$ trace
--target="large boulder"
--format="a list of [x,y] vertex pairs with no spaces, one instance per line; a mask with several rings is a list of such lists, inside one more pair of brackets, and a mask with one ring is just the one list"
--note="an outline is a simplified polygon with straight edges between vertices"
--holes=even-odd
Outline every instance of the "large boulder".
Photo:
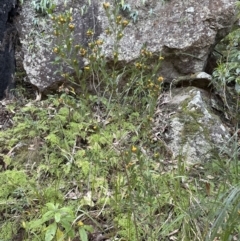
[[17,8],[18,8],[17,4],[17,0],[1,0],[0,3],[0,100],[5,96],[7,87],[11,88],[13,84],[14,75],[15,69],[15,44],[17,37],[17,30],[14,24],[13,20],[16,13]]
[[231,141],[230,129],[219,116],[219,111],[215,111],[216,109],[220,110],[222,102],[213,95],[207,91],[194,86],[190,86],[185,88],[176,88],[160,96],[154,122],[154,137],[156,141],[161,140],[165,145],[173,158],[180,158],[188,163],[207,162],[220,157],[230,152],[231,146],[230,139]]
[[[127,63],[131,62],[137,59],[143,44],[154,54],[159,56],[160,52],[165,58],[162,66],[161,73],[167,82],[179,76],[204,71],[208,57],[216,43],[228,33],[234,23],[236,18],[235,7],[236,0],[220,0],[216,1],[208,0],[201,0],[197,1],[193,0],[183,1],[176,0],[164,1],[156,1],[148,0],[143,4],[143,0],[126,0],[120,12],[126,19],[132,20],[129,25],[125,28],[123,37],[119,43],[119,61]],[[37,86],[41,92],[61,80],[61,76],[55,72],[59,67],[55,66],[50,63],[56,58],[52,52],[55,42],[52,32],[51,23],[50,19],[36,14],[30,1],[25,1],[23,7],[21,24],[22,26],[21,41],[24,54],[24,65],[29,81],[36,86]],[[93,39],[100,38],[104,40],[103,48],[103,52],[109,59],[113,58],[114,40],[111,36],[107,35],[104,30],[109,26],[109,20],[102,5],[104,1],[92,0],[85,13],[82,15],[80,9],[88,5],[87,1],[67,1],[67,5],[63,5],[65,1],[56,1],[57,6],[54,12],[60,12],[67,8],[72,8],[75,27],[75,37],[74,42],[86,46],[88,41],[86,37],[86,30],[93,29],[95,33]],[[110,0],[110,10],[116,1]],[[114,24],[113,20],[110,24]]]

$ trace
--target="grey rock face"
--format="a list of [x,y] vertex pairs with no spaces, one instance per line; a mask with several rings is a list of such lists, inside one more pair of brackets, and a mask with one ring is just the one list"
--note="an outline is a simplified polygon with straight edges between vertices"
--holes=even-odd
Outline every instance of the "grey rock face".
[[[203,71],[206,65],[208,57],[214,45],[223,37],[228,33],[235,20],[235,4],[237,0],[220,0],[216,1],[208,0],[201,0],[197,1],[193,0],[181,1],[177,0],[165,1],[158,1],[146,0],[144,5],[140,0],[128,0],[124,2],[131,7],[127,10],[122,10],[121,14],[128,19],[134,18],[135,23],[131,22],[124,30],[124,37],[120,40],[119,47],[119,57],[120,61],[127,63],[137,59],[143,44],[155,55],[161,54],[166,57],[162,66],[161,73],[167,82],[179,76]],[[36,16],[32,5],[26,1],[22,13],[22,30],[21,39],[24,55],[24,66],[30,82],[38,87],[42,91],[57,82],[61,80],[60,75],[56,74],[56,67],[51,64],[55,57],[52,52],[55,40],[52,36],[51,23],[48,19]],[[68,8],[72,7],[76,26],[74,41],[84,46],[87,46],[86,30],[91,29],[95,31],[94,39],[99,38],[104,39],[103,52],[109,59],[113,58],[114,40],[103,31],[110,25],[102,4],[104,1],[91,0],[91,5],[85,14],[81,16],[80,9],[89,1],[68,1]],[[64,0],[56,1],[57,5],[56,12],[64,11]],[[115,1],[110,0],[111,8]]]
[[[50,89],[56,89],[63,79],[59,70],[62,66],[57,66],[53,64],[56,57],[52,50],[58,40],[54,37],[51,19],[47,16],[43,16],[40,14],[36,14],[33,6],[30,1],[26,1],[22,7],[21,18],[21,23],[22,29],[20,39],[22,45],[22,49],[24,57],[23,63],[27,76],[26,80],[38,88],[40,92]],[[73,44],[79,44],[87,48],[89,39],[85,36],[88,29],[94,29],[95,33],[92,38],[95,40],[102,30],[98,20],[98,1],[93,1],[89,6],[87,1],[76,1],[72,0],[68,1],[62,0],[55,1],[56,7],[54,14],[62,13],[66,10],[72,9],[75,28]],[[84,5],[88,6],[83,15],[80,10]],[[73,73],[72,68],[67,68],[65,72]],[[79,68],[83,68],[83,63],[80,59],[80,64]]]
[[[174,158],[181,157],[188,163],[194,163],[198,162],[209,161],[219,155],[220,152],[224,153],[224,148],[227,148],[230,139],[230,135],[229,131],[220,118],[213,111],[210,104],[209,93],[205,90],[194,87],[190,87],[186,88],[178,88],[160,98],[158,105],[158,109],[155,120],[155,132],[160,134],[160,138],[164,140],[171,151]],[[161,126],[165,126],[163,132]]]
[[17,5],[17,1],[15,0],[1,0],[0,5],[0,99],[1,99],[5,96],[5,92],[7,88],[7,87],[11,88],[13,84],[13,77],[15,69],[15,52],[14,48],[17,35],[17,31],[15,27],[14,26],[13,19],[16,13]]

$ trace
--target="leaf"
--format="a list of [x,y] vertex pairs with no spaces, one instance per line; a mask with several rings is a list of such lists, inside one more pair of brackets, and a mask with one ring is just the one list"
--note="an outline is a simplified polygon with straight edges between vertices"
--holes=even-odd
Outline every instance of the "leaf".
[[37,219],[39,220],[30,221],[27,225],[27,229],[30,229],[28,230],[38,228],[49,219]]
[[58,227],[56,234],[56,239],[57,241],[64,240],[64,234]]
[[53,240],[54,237],[56,233],[57,229],[57,224],[55,223],[53,223],[47,227],[47,229],[45,237],[45,241],[49,241]]
[[58,212],[59,213],[56,213],[54,217],[56,222],[56,223],[60,222],[61,216],[62,215]]
[[81,241],[88,241],[88,236],[84,228],[82,226],[79,230],[79,234],[81,239]]
[[90,232],[93,232],[94,230],[92,226],[90,225],[84,225],[84,229]]
[[239,95],[240,91],[240,84],[239,86],[238,82],[236,82],[235,86],[235,90]]
[[49,210],[56,210],[58,208],[59,204],[58,203],[55,205],[52,203],[47,203],[46,206],[47,206]]

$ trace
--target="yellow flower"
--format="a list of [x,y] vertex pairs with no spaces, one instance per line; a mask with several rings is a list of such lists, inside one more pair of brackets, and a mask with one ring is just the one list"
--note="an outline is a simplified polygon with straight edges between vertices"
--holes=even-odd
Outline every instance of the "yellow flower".
[[[68,73],[65,73],[61,74],[62,77],[67,78],[68,77]],[[59,88],[60,90],[62,86],[60,86]]]
[[123,36],[123,34],[122,33],[118,33],[117,39],[120,40]]
[[91,48],[93,48],[95,44],[92,42],[87,44],[89,45],[88,46]]
[[109,2],[105,2],[104,4],[103,2],[103,6],[106,11],[110,6],[110,3]]
[[60,19],[61,24],[62,23],[66,22],[66,21],[62,16]]
[[82,221],[78,221],[77,224],[79,227],[84,226],[84,223]]
[[159,78],[158,76],[158,81],[161,82],[163,81],[163,77],[161,75]]
[[70,23],[68,26],[70,30],[74,30],[75,26],[75,25]]
[[86,54],[86,50],[84,48],[80,48],[80,54],[83,58]]
[[53,50],[54,53],[58,53],[59,51],[59,50],[56,46]]
[[134,146],[132,146],[131,151],[135,153],[137,150],[138,149]]
[[84,69],[86,70],[90,70],[90,67],[89,66],[85,66]]
[[129,21],[125,20],[122,21],[122,26],[126,27],[129,23]]
[[102,45],[103,44],[103,40],[100,40],[100,39],[96,41],[97,46],[98,45]]
[[160,56],[159,59],[160,60],[164,60],[164,57]]
[[94,32],[92,30],[88,30],[86,34],[88,35],[86,36],[92,36]]
[[122,17],[121,16],[117,16],[116,21],[117,24],[120,24]]
[[105,33],[108,35],[112,34],[112,32],[109,28],[105,30]]

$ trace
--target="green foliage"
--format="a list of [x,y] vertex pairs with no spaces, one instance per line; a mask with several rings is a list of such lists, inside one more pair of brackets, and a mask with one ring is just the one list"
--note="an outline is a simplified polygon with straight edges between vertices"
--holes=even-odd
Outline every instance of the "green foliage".
[[12,170],[13,171],[8,170],[0,174],[0,183],[1,187],[0,196],[0,200],[6,200],[9,196],[15,194],[13,193],[20,189],[18,188],[26,188],[28,183],[26,174],[22,171]]
[[[235,89],[239,94],[240,92],[240,76],[239,78],[240,68],[239,64],[240,58],[240,51],[239,47],[240,39],[240,29],[237,29],[233,31],[223,40],[222,44],[227,44],[226,46],[226,50],[222,50],[223,56],[217,68],[213,74],[214,77],[219,81],[219,85],[223,86],[226,85],[231,82],[235,82]],[[221,48],[221,44],[219,44],[219,48]]]
[[[191,165],[183,159],[171,160],[163,154],[163,142],[152,137],[152,123],[156,101],[161,92],[162,77],[157,75],[163,57],[153,55],[146,46],[142,47],[139,59],[127,66],[119,66],[119,44],[124,35],[125,28],[129,27],[129,21],[120,14],[121,10],[118,4],[114,10],[106,2],[103,7],[109,20],[109,28],[105,30],[106,36],[110,36],[114,39],[113,60],[109,66],[107,56],[102,55],[102,47],[104,43],[102,39],[93,39],[94,33],[90,28],[86,33],[90,42],[88,47],[73,43],[74,28],[71,10],[58,15],[52,15],[56,45],[53,50],[56,55],[56,64],[65,81],[57,93],[39,102],[31,102],[23,99],[22,103],[11,104],[8,110],[15,114],[12,127],[0,132],[0,156],[3,166],[0,180],[3,188],[0,193],[1,201],[1,212],[0,227],[6,230],[5,234],[11,241],[20,230],[24,229],[24,240],[67,240],[80,239],[84,241],[101,238],[98,234],[102,234],[104,239],[119,240],[194,240],[213,240],[219,238],[223,240],[237,240],[239,231],[239,175],[238,146],[231,160],[217,160],[210,163]],[[81,67],[81,60],[84,56],[87,65]],[[71,71],[72,75],[66,72],[66,67]]]
[[[43,14],[43,15],[52,13],[55,8],[56,5],[53,3],[56,1],[52,0],[32,0],[31,2],[36,12]],[[24,0],[20,0],[20,3],[23,4],[24,2]]]
[[[42,217],[23,224],[24,227],[28,233],[37,233],[35,232],[43,233],[45,238],[43,239],[46,241],[57,240],[59,241],[69,237],[74,237],[74,233],[72,227],[72,222],[74,221],[74,217],[72,209],[68,207],[59,208],[59,204],[47,203],[46,206],[47,210],[43,213]],[[51,221],[50,225],[49,221]]]

